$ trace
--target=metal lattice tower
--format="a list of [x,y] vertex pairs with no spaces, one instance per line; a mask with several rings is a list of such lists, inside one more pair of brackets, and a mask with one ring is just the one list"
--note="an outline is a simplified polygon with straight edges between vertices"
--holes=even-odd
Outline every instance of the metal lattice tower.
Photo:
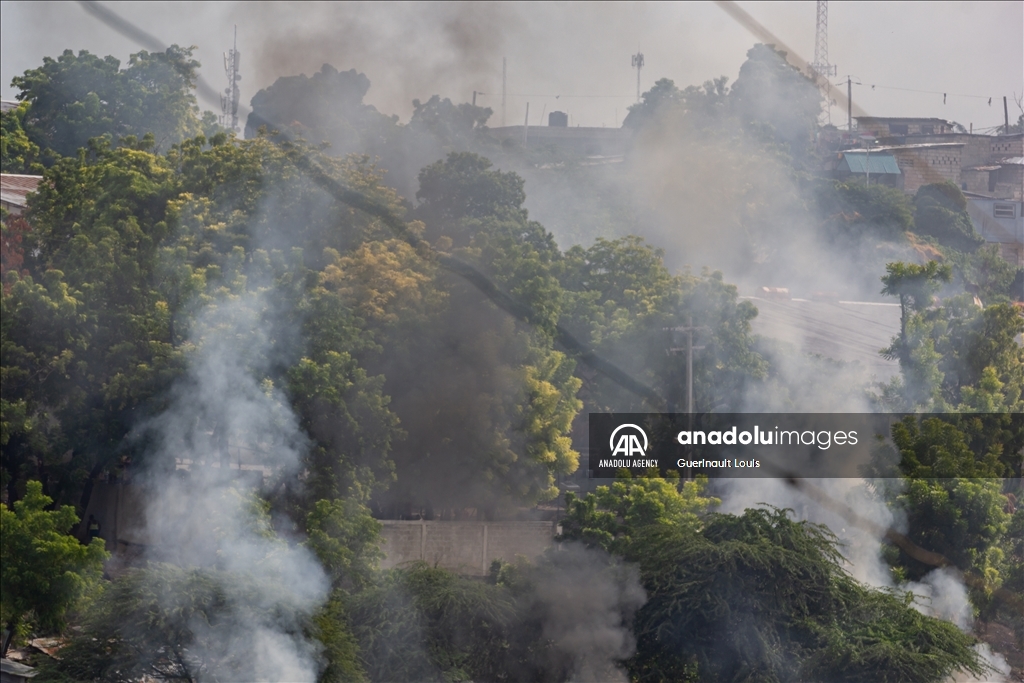
[[641,97],[641,71],[644,65],[644,55],[638,51],[638,53],[632,56],[632,67],[637,69],[637,102],[639,102]]
[[234,28],[234,38],[232,50],[224,54],[224,65],[229,84],[221,96],[222,113],[221,125],[228,127],[232,130],[238,132],[240,92],[238,82],[242,79],[239,74],[240,62],[240,54],[237,48],[237,24]]
[[832,76],[836,75],[836,66],[829,63],[828,54],[827,0],[817,0],[817,9],[815,43],[814,60],[810,67],[815,74],[819,83],[823,77],[826,81]]

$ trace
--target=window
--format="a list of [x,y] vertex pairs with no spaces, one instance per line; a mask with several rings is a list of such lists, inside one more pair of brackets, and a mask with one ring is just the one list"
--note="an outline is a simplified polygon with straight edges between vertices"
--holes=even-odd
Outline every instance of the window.
[[929,135],[934,133],[934,127],[931,125],[921,125],[921,133],[924,134]]
[[999,218],[1015,218],[1015,206],[1012,204],[994,204],[994,217]]
[[908,135],[908,124],[890,124],[889,128],[890,134],[895,135]]

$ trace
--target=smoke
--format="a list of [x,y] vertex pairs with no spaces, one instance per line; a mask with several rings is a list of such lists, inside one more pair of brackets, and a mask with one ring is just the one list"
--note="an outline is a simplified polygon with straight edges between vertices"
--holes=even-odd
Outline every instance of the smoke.
[[1003,683],[1010,680],[1011,668],[1004,658],[1000,654],[993,652],[988,644],[982,643],[974,646],[982,661],[991,670],[981,678],[965,673],[958,673],[947,679],[945,683]]
[[635,567],[621,563],[600,550],[588,549],[575,543],[565,543],[533,572],[535,598],[543,614],[545,638],[550,639],[557,648],[571,657],[573,672],[569,680],[590,683],[604,682],[615,683],[628,681],[621,663],[635,652],[635,641],[630,629],[631,616],[646,602],[646,593],[640,584],[638,571]]
[[[264,377],[271,336],[261,314],[264,305],[259,295],[246,295],[209,306],[200,317],[192,337],[193,353],[188,373],[173,389],[169,403],[159,415],[140,427],[139,440],[148,446],[142,484],[148,492],[145,513],[151,560],[170,561],[180,566],[216,569],[229,603],[224,613],[245,615],[245,619],[225,617],[196,649],[221,662],[234,662],[225,674],[237,680],[314,681],[318,672],[318,649],[302,636],[301,622],[324,601],[328,588],[326,577],[312,553],[277,538],[255,494],[265,478],[272,482],[295,478],[306,441],[283,395]],[[248,591],[233,590],[238,582],[259,587]],[[184,596],[166,595],[168,609]]]

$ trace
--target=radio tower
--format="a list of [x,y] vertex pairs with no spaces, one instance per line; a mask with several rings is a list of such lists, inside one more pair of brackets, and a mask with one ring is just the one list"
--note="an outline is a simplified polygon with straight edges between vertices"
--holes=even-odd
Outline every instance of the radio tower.
[[641,70],[644,65],[644,55],[638,51],[638,53],[632,56],[632,67],[637,69],[637,102],[639,102],[641,97]]
[[817,84],[826,102],[825,116],[828,123],[831,123],[830,115],[831,105],[831,77],[837,74],[837,67],[829,63],[828,53],[827,0],[816,0],[816,26],[814,60],[810,66]]
[[819,0],[815,3],[817,7],[814,61],[810,66],[816,75],[828,78],[836,73],[836,66],[829,64],[828,55],[827,0]]
[[224,91],[221,97],[222,111],[221,122],[223,126],[228,127],[233,131],[238,132],[238,113],[240,94],[238,83],[241,79],[239,72],[240,54],[237,49],[237,24],[234,28],[234,37],[233,48],[228,52],[224,54],[224,66],[228,81],[228,86]]

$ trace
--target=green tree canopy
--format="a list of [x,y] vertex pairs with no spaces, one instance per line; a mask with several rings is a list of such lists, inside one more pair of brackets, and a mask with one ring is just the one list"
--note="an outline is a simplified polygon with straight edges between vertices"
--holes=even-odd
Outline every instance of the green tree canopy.
[[3,173],[22,174],[41,174],[44,167],[42,163],[42,153],[38,145],[30,140],[25,130],[25,120],[29,110],[29,104],[23,102],[16,108],[6,112],[0,113],[0,169]]
[[139,52],[130,57],[128,67],[122,69],[119,60],[109,56],[102,59],[83,50],[76,55],[67,49],[57,59],[45,58],[43,65],[13,79],[12,84],[20,90],[17,98],[30,104],[23,121],[30,140],[44,150],[51,150],[59,156],[73,156],[93,138],[107,136],[114,141],[133,135],[140,138],[151,132],[156,144],[163,150],[201,132],[203,128],[193,91],[199,63],[192,58],[193,47],[184,48],[174,45],[162,53]]
[[104,561],[109,557],[102,539],[94,538],[89,545],[83,545],[69,533],[79,520],[71,506],[49,509],[53,500],[42,493],[42,484],[37,481],[28,481],[24,498],[15,502],[11,509],[0,502],[0,618],[9,633],[2,646],[4,657],[19,625],[30,613],[39,627],[48,630],[63,629],[65,615],[91,583],[99,579]]
[[665,504],[679,497],[666,490],[659,493],[642,479],[620,482],[582,500],[569,496],[564,536],[610,548],[638,565],[648,600],[635,617],[637,652],[627,664],[635,679],[657,681],[777,681],[802,680],[853,681],[936,681],[958,670],[981,674],[986,668],[972,648],[973,640],[951,624],[921,614],[901,595],[867,588],[850,577],[841,566],[837,540],[826,527],[791,520],[787,510],[749,509],[739,516],[718,514],[698,515],[699,488],[683,489],[684,506]]
[[917,231],[922,234],[934,237],[940,244],[964,252],[973,252],[984,244],[984,238],[975,232],[972,222],[966,211],[966,200],[959,188],[948,180],[940,183],[921,186],[915,196],[915,212],[914,223]]

